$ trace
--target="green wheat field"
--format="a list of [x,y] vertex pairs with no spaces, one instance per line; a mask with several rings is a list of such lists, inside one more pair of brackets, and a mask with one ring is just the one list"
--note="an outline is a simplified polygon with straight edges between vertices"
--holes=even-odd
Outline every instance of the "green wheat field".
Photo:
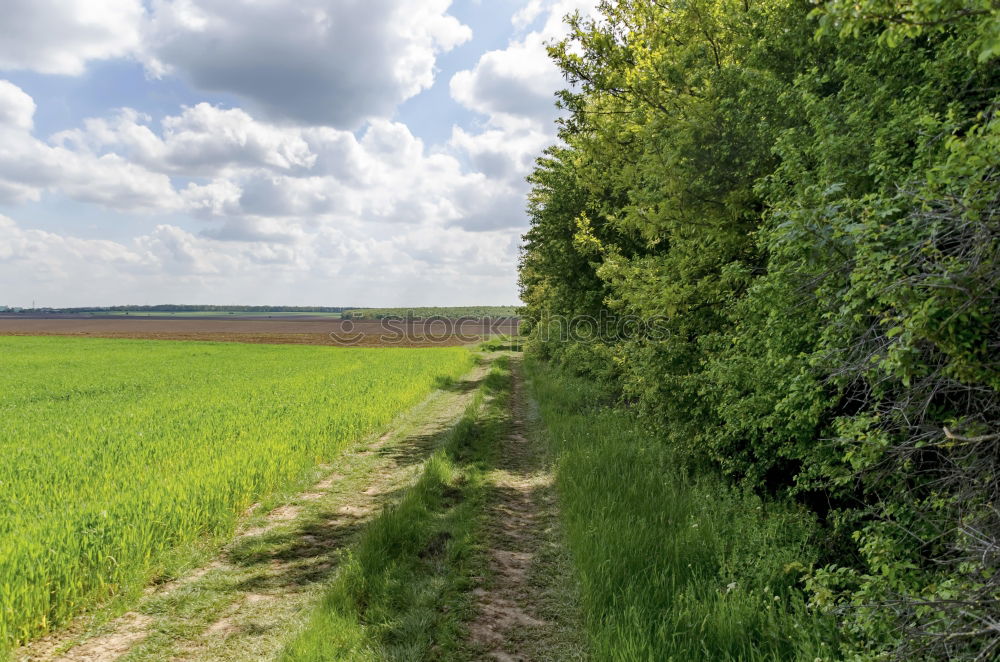
[[269,494],[299,486],[318,464],[333,460],[349,444],[388,425],[396,415],[421,401],[436,387],[467,372],[473,360],[467,349],[365,349],[90,339],[0,337],[0,555],[0,649],[39,634],[112,595],[136,590],[154,578],[165,557],[174,549],[205,537],[231,534],[240,513]]

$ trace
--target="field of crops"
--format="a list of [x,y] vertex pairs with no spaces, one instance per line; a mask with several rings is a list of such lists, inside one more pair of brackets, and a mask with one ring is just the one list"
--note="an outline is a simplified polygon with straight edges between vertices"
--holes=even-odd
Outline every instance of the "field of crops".
[[0,552],[0,648],[35,635],[105,597],[144,585],[168,551],[206,536],[231,533],[239,514],[260,498],[303,481],[317,464],[332,460],[346,443],[385,426],[401,411],[417,403],[443,379],[458,377],[472,366],[472,356],[466,349],[341,349],[320,347],[21,337],[0,337]]

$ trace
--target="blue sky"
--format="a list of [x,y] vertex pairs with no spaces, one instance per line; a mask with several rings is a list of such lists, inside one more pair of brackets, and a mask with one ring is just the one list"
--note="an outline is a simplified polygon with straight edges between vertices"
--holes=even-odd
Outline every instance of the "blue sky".
[[520,235],[526,230],[524,178],[541,149],[555,141],[553,95],[563,81],[544,53],[544,44],[562,35],[564,13],[592,10],[585,0],[307,0],[10,0],[0,30],[0,305],[65,306],[166,303],[220,303],[377,306],[503,304],[517,301],[516,262]]

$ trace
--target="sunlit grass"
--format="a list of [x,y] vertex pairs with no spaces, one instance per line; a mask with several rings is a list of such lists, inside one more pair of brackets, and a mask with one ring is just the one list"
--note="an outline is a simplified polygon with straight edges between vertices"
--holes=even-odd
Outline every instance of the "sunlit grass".
[[304,479],[315,465],[333,460],[346,444],[387,425],[398,413],[422,400],[441,381],[457,378],[472,366],[472,355],[465,349],[353,349],[149,341],[0,337],[0,549],[0,648],[30,638],[100,600],[145,584],[171,549],[206,536],[231,533],[239,514],[257,500]]
[[816,530],[808,515],[789,504],[770,503],[730,487],[714,475],[692,475],[658,435],[632,413],[602,405],[605,397],[594,383],[566,375],[529,361],[532,390],[539,404],[557,466],[557,480],[567,538],[579,581],[593,656],[597,660],[711,661],[834,660],[835,622],[807,611],[798,581],[801,572],[816,556],[809,540]]
[[490,458],[503,431],[510,388],[510,374],[506,356],[496,360],[482,387],[440,447],[427,461],[419,478],[398,503],[382,512],[371,524],[340,570],[302,632],[290,641],[280,662],[324,662],[330,660],[439,660],[460,658],[466,646],[463,622],[471,616],[470,590],[473,586],[472,574],[484,571],[475,552],[486,489],[485,478]]

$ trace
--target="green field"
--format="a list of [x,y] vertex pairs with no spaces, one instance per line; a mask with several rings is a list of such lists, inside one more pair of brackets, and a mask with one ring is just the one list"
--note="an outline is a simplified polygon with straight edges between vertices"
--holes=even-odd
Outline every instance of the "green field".
[[466,349],[343,349],[315,347],[20,337],[0,339],[0,535],[0,647],[30,638],[109,596],[136,590],[162,571],[164,559],[176,549],[211,536],[230,535],[241,512],[271,493],[300,487],[314,475],[316,465],[333,460],[348,443],[385,427],[397,414],[421,401],[433,388],[468,371],[473,357]]

